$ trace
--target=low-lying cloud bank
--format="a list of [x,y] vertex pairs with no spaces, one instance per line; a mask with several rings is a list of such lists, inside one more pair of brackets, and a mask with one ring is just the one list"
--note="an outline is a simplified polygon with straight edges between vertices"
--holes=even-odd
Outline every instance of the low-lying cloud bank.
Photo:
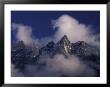
[[90,76],[94,76],[96,75],[96,71],[87,65],[80,61],[77,57],[73,56],[71,56],[67,58],[64,57],[64,55],[55,55],[54,58],[48,58],[44,61],[42,62],[46,64],[46,65],[41,67],[41,65],[39,68],[39,65],[27,65],[25,71],[26,72],[19,72],[17,68],[16,70],[12,65],[12,74],[11,72],[12,76],[19,76],[17,77],[22,76],[26,76],[24,77],[29,76],[35,76],[33,77],[37,76],[35,77],[40,76],[54,76],[52,77],[57,76],[75,76],[73,77],[79,76],[83,76],[85,77]]

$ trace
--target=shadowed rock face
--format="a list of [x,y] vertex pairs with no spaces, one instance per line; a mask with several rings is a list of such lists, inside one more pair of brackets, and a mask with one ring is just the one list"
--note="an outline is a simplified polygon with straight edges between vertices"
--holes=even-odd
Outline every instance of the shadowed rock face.
[[71,45],[70,41],[69,41],[67,36],[65,34],[57,44],[56,48],[57,52],[64,54],[69,54],[71,50]]
[[[48,44],[41,48],[37,48],[35,45],[35,47],[31,47],[25,46],[23,41],[19,41],[16,43],[12,45],[11,54],[11,63],[15,65],[15,67],[21,69],[19,70],[24,70],[26,65],[29,64],[33,64],[38,65],[39,61],[39,60],[43,58],[44,59],[48,58],[48,57],[52,58],[57,54],[62,54],[68,58],[68,56],[73,55],[77,56],[78,58],[89,66],[95,69],[98,73],[97,77],[98,75],[99,77],[100,65],[100,50],[97,48],[90,45],[83,41],[79,41],[75,43],[71,43],[66,35],[65,35],[56,43],[55,43],[52,41],[48,43]],[[39,65],[43,65],[44,67],[45,63],[41,63],[43,64],[39,64]]]
[[99,50],[99,49],[90,45],[83,41],[79,41],[75,43],[72,43],[71,46],[71,52],[72,54],[76,54],[78,56],[87,56],[94,55],[98,57],[100,55]]

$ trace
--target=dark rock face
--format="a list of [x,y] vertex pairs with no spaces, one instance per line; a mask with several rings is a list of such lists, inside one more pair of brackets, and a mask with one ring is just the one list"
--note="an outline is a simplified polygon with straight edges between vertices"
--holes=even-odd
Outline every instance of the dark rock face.
[[39,54],[35,51],[38,50],[37,48],[33,50],[32,48],[28,47],[25,46],[23,42],[24,41],[20,41],[18,42],[12,47],[11,52],[11,61],[14,65],[15,63],[15,67],[21,69],[21,70],[25,69],[25,65],[28,64],[32,64],[30,63],[35,64],[37,59],[36,57],[36,54]]
[[[41,48],[33,47],[29,47],[24,45],[23,41],[19,41],[16,43],[12,45],[11,52],[11,63],[15,65],[15,68],[19,68],[20,70],[24,70],[26,65],[29,64],[36,64],[40,63],[40,59],[42,58],[45,59],[49,57],[51,58],[55,57],[53,56],[57,54],[62,54],[66,56],[67,58],[70,55],[74,55],[78,57],[78,58],[89,66],[93,68],[97,71],[98,74],[96,75],[99,76],[100,74],[100,50],[97,48],[90,45],[83,41],[79,41],[75,43],[71,43],[66,35],[64,35],[61,39],[61,40],[56,43],[55,43],[52,41],[48,43],[48,44]],[[41,63],[41,65],[45,65],[45,63]]]
[[71,44],[66,35],[64,35],[61,39],[56,45],[56,49],[58,53],[66,54],[70,53],[71,49]]
[[48,57],[48,56],[52,56],[55,49],[55,43],[52,41],[50,42],[45,46],[40,49],[40,52],[39,57],[43,56]]
[[[96,48],[91,46],[83,41],[78,41],[80,42],[72,43],[71,50],[71,52],[75,53],[79,53],[80,56],[80,54],[83,55],[87,56],[92,54],[94,55],[97,55],[98,57],[99,53],[99,50]],[[80,50],[81,50],[81,51],[80,52]]]
[[83,41],[79,41],[75,43],[72,43],[71,46],[71,53],[69,54],[74,55],[75,55],[79,57],[79,59],[85,63],[90,67],[96,70],[97,72],[97,76],[101,75],[100,74],[100,53],[99,49],[90,45]]
[[[80,42],[72,43],[71,46],[71,54],[73,54],[80,57],[87,59],[88,57],[88,61],[90,59],[92,58],[93,61],[95,57],[99,57],[100,57],[100,53],[98,48],[93,47],[83,41],[78,41]],[[98,58],[96,58],[96,59],[97,59]],[[90,57],[91,57],[91,58],[90,58]]]

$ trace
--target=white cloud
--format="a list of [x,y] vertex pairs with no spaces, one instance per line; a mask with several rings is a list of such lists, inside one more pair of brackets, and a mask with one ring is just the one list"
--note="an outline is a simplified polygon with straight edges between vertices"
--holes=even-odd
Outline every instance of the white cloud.
[[51,70],[52,72],[56,72],[57,75],[62,76],[60,75],[71,76],[93,76],[97,73],[93,70],[95,69],[90,68],[89,66],[85,64],[80,60],[79,59],[79,58],[73,55],[68,57],[67,59],[64,55],[58,55],[60,54],[56,55],[55,54],[54,58],[48,58],[46,62],[47,65],[46,68],[47,69]]
[[79,74],[78,71],[79,73],[79,69],[81,71],[82,70],[81,67],[82,69],[80,61],[78,60],[79,59],[74,56],[66,58],[62,55],[55,55],[55,57],[53,58],[49,58],[47,62],[47,68],[53,70],[53,71],[63,75],[71,76],[75,76]]
[[36,44],[37,43],[38,45],[38,39],[33,38],[32,35],[32,28],[29,26],[20,24],[12,23],[12,30],[17,30],[16,39],[19,41],[23,40],[21,41],[23,41],[25,45],[30,46],[31,46],[35,43]]
[[61,16],[56,20],[53,21],[54,26],[52,27],[58,30],[55,32],[54,38],[55,36],[55,41],[58,41],[63,35],[67,35],[70,41],[74,43],[75,42],[80,41],[84,41],[90,44],[95,45],[99,45],[99,41],[97,41],[97,37],[100,35],[93,35],[92,33],[92,29],[90,28],[91,27],[84,24],[79,23],[79,21],[72,17],[68,15],[63,15]]

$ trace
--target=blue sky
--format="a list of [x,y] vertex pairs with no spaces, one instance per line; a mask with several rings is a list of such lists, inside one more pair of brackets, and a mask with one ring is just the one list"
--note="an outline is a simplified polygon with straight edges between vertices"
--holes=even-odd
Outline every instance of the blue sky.
[[86,25],[92,25],[93,29],[95,30],[92,30],[96,32],[94,33],[99,33],[100,31],[100,12],[98,11],[12,11],[11,14],[11,23],[22,24],[27,25],[32,27],[32,32],[35,37],[40,38],[52,35],[54,34],[55,30],[53,29],[52,20],[56,20],[57,19],[62,15],[66,14],[69,15],[79,21],[79,23],[82,23]]

